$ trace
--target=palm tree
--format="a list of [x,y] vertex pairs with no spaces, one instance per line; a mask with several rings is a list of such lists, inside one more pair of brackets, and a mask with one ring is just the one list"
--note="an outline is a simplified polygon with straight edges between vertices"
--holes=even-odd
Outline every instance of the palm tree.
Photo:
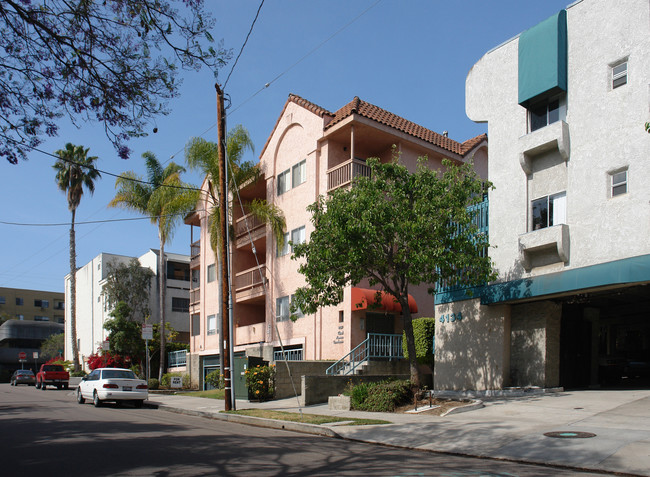
[[147,183],[134,171],[128,171],[120,175],[116,180],[116,195],[109,204],[109,207],[121,207],[150,216],[152,223],[157,225],[160,244],[160,248],[158,260],[158,274],[160,317],[160,357],[159,380],[161,380],[165,367],[165,346],[166,342],[165,323],[165,293],[166,285],[165,246],[171,239],[180,219],[195,206],[199,196],[199,190],[183,183],[180,178],[180,174],[186,171],[183,167],[172,162],[164,168],[152,152],[146,152],[142,155],[145,160],[147,171]]
[[[213,205],[209,227],[211,246],[217,256],[218,246],[222,238],[219,226],[220,222],[220,210],[218,196],[215,190],[219,180],[218,144],[199,138],[193,138],[185,147],[185,158],[189,168],[201,171],[208,179],[208,189]],[[251,184],[262,178],[262,174],[258,165],[250,161],[242,161],[244,153],[248,150],[254,153],[254,147],[248,131],[241,125],[237,125],[227,134],[226,143],[226,149],[228,160],[228,189],[233,192],[243,185]],[[244,204],[245,208],[257,218],[269,225],[280,246],[283,244],[286,222],[282,211],[273,204],[269,204],[266,200],[255,199]]]
[[80,203],[84,188],[92,195],[94,191],[94,181],[102,176],[93,164],[98,158],[94,156],[88,156],[88,148],[67,143],[65,149],[54,151],[59,158],[53,167],[56,171],[56,180],[58,188],[67,194],[68,208],[72,213],[69,244],[70,256],[70,311],[70,323],[74,369],[79,372],[80,366],[78,351],[76,325],[76,252],[75,233],[74,229],[76,210]]

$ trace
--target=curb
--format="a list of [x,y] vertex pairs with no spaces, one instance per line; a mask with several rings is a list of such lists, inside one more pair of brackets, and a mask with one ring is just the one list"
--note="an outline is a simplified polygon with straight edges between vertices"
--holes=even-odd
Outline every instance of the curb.
[[291,431],[334,438],[341,438],[341,436],[330,428],[312,424],[294,422],[240,415],[208,411],[198,411],[157,404],[149,402],[145,402],[145,407],[181,414],[194,416],[258,427]]
[[478,409],[485,407],[483,401],[479,400],[472,400],[472,403],[467,405],[454,407],[450,409],[444,413],[439,416],[444,417],[449,415],[462,413]]

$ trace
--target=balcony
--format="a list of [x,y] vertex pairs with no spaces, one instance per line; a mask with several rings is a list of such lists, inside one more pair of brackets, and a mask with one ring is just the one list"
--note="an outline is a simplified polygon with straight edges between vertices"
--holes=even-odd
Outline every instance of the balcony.
[[265,264],[236,274],[234,279],[235,297],[235,302],[238,303],[255,301],[256,302],[263,302],[265,294],[265,286],[268,281]]
[[519,155],[520,165],[526,174],[532,174],[532,162],[535,157],[550,150],[557,150],[562,158],[565,162],[569,160],[570,150],[569,127],[565,121],[558,121],[519,138]]
[[190,289],[190,305],[198,305],[200,302],[200,288],[192,288],[194,289]]
[[564,224],[548,227],[530,232],[519,236],[519,246],[523,267],[529,272],[539,262],[546,264],[561,262],[565,263],[569,261],[570,246],[569,225]]
[[370,178],[371,172],[370,168],[364,160],[355,158],[342,163],[327,171],[328,185],[328,191],[348,185],[357,177],[361,176]]
[[236,220],[235,225],[235,244],[238,249],[246,246],[250,246],[251,240],[253,243],[259,240],[266,237],[266,224],[261,220],[252,214],[248,214]]
[[191,247],[190,254],[190,269],[196,269],[200,267],[200,240],[191,244],[190,249]]
[[263,322],[245,326],[240,326],[236,327],[235,332],[235,337],[234,341],[236,346],[262,342],[264,341],[264,335],[265,323]]

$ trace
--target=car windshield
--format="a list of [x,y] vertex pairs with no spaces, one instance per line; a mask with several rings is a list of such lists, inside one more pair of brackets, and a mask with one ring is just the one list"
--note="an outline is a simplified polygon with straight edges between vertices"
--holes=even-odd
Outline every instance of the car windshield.
[[102,373],[102,379],[118,378],[129,379],[136,379],[136,377],[132,371],[128,370],[103,370]]
[[42,367],[44,371],[63,371],[63,367],[60,365],[46,365]]
[[21,375],[33,375],[33,372],[30,370],[20,370],[16,372],[18,373],[16,374]]

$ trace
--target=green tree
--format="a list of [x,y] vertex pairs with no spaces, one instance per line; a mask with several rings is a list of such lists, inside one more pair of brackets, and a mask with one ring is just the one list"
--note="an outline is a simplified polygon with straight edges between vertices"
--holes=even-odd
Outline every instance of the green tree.
[[[125,172],[116,179],[116,195],[109,204],[110,207],[121,207],[141,213],[149,215],[152,223],[157,225],[160,245],[158,264],[160,323],[161,329],[166,329],[165,320],[166,261],[164,249],[165,245],[170,241],[176,228],[183,216],[194,208],[198,200],[199,191],[181,181],[180,174],[186,170],[181,166],[171,161],[164,169],[153,153],[146,151],[143,155],[148,173],[148,179],[145,183],[140,176],[132,171]],[[159,381],[165,370],[165,347],[166,333],[160,333],[160,358]]]
[[232,56],[220,43],[216,48],[210,32],[216,22],[204,9],[204,0],[129,0],[89,1],[49,0],[45,1],[3,0],[0,4],[0,49],[2,56],[0,71],[2,98],[0,102],[0,154],[13,164],[26,157],[26,152],[41,143],[44,137],[57,135],[57,121],[64,116],[76,124],[94,121],[102,123],[107,136],[122,158],[127,158],[130,152],[124,143],[130,138],[146,135],[145,126],[156,117],[170,112],[165,102],[178,94],[180,69],[197,70],[203,66],[210,68],[216,77],[218,69]]
[[[190,169],[201,171],[208,179],[208,191],[212,205],[211,216],[209,224],[211,246],[216,255],[221,238],[220,223],[220,211],[218,195],[219,167],[218,144],[199,138],[192,138],[186,146],[185,151],[186,163]],[[228,186],[230,191],[238,190],[242,185],[254,183],[263,178],[258,165],[250,161],[243,161],[243,155],[248,150],[254,153],[254,146],[246,129],[241,125],[237,125],[227,134],[226,143],[226,152],[228,160]],[[264,200],[255,199],[243,203],[244,209],[262,221],[269,224],[275,237],[282,243],[286,224],[283,213],[280,209]],[[228,223],[232,225],[232,216]]]
[[358,178],[349,189],[336,189],[327,199],[321,196],[318,201],[308,207],[315,229],[306,243],[294,245],[293,259],[306,259],[298,269],[305,277],[307,284],[297,290],[294,308],[299,307],[306,313],[314,313],[320,307],[341,303],[343,288],[367,279],[371,286],[377,285],[400,305],[409,359],[411,379],[416,386],[420,385],[411,313],[408,304],[409,287],[421,284],[432,286],[442,280],[452,283],[478,284],[493,277],[491,259],[480,252],[488,246],[488,237],[478,233],[468,206],[480,202],[488,185],[477,177],[470,164],[458,165],[447,160],[443,162],[444,172],[430,170],[420,159],[415,173],[411,173],[396,159],[389,163],[380,163],[378,159],[368,159],[372,174],[371,178]]
[[40,358],[46,360],[59,356],[64,348],[65,344],[65,333],[57,333],[50,336],[42,342],[40,349]]
[[148,268],[142,267],[138,259],[134,258],[127,264],[122,263],[114,264],[110,262],[107,267],[107,278],[102,290],[102,294],[110,307],[115,307],[120,302],[125,303],[128,307],[130,312],[126,318],[130,321],[137,321],[142,322],[150,315],[149,304],[151,283],[154,273]]
[[144,342],[141,336],[141,324],[131,320],[133,312],[127,304],[123,302],[118,302],[110,314],[112,318],[106,321],[103,328],[109,332],[110,352],[125,357],[130,357],[132,362],[137,363],[141,363],[145,352],[144,347]]
[[94,181],[101,177],[94,164],[98,157],[88,155],[89,148],[66,143],[65,149],[54,151],[59,158],[53,166],[56,171],[56,180],[58,188],[67,194],[68,207],[71,212],[71,222],[69,244],[70,260],[70,322],[72,351],[73,355],[74,371],[79,371],[80,366],[78,352],[76,326],[76,248],[74,225],[76,210],[80,203],[85,188],[92,196],[94,189]]

